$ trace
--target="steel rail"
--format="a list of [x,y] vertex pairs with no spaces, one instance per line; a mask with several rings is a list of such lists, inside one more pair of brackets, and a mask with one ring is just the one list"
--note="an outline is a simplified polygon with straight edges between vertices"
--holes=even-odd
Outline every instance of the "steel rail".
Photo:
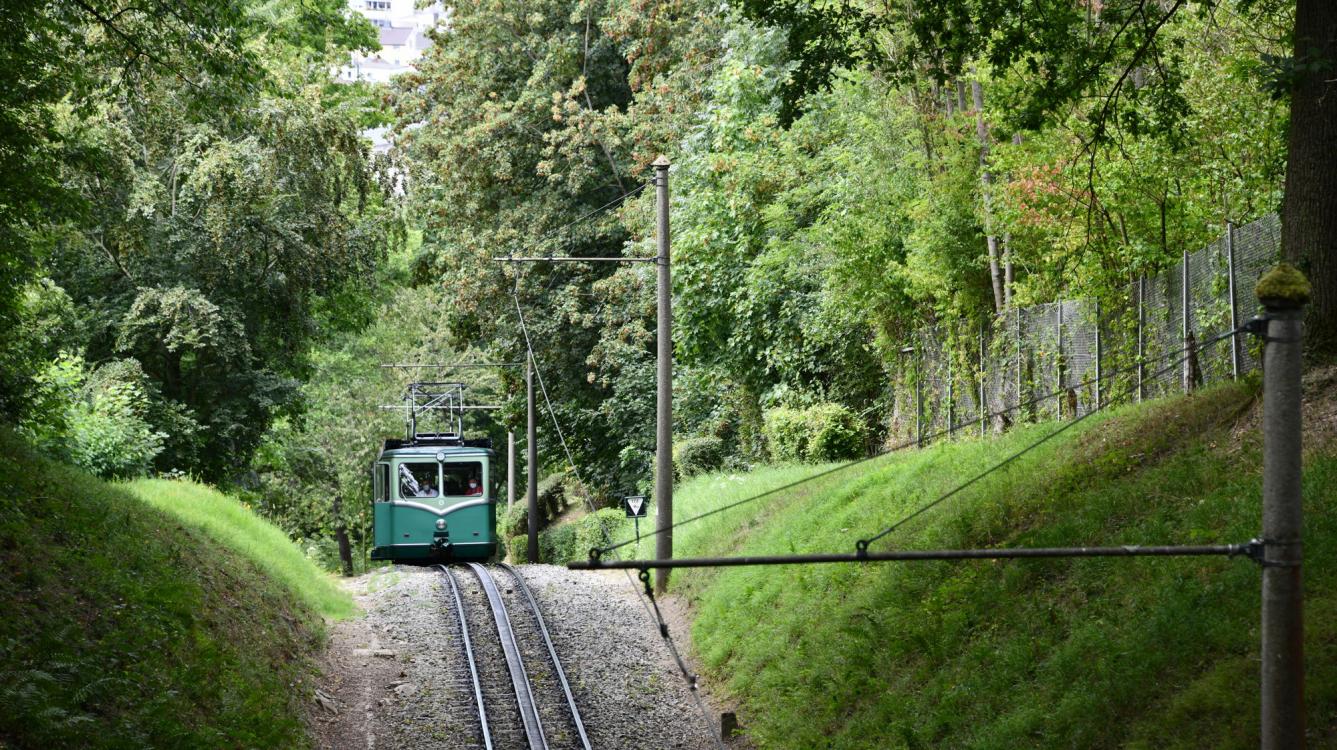
[[499,567],[507,571],[516,581],[537,621],[539,629],[554,667],[555,672],[568,704],[578,735],[585,750],[592,750],[577,704],[540,609],[525,580],[515,568],[505,563],[499,563]]
[[464,615],[464,606],[453,573],[444,565],[438,565],[449,584],[456,608],[457,616],[461,627],[462,639],[466,657],[468,662],[476,706],[480,722],[482,736],[486,750],[493,750],[491,735],[486,715],[480,681],[466,619]]
[[1199,556],[1252,556],[1257,547],[1254,542],[1242,544],[1183,546],[1149,546],[1131,545],[1111,547],[1017,548],[946,550],[905,550],[881,552],[829,553],[786,555],[763,555],[705,558],[683,558],[659,560],[602,560],[574,561],[567,564],[568,569],[576,570],[721,567],[835,563],[897,562],[941,560],[1098,557]]
[[485,567],[477,563],[467,563],[485,592],[495,621],[529,745],[532,750],[547,750],[548,746],[534,699],[530,683],[508,615],[494,581]]

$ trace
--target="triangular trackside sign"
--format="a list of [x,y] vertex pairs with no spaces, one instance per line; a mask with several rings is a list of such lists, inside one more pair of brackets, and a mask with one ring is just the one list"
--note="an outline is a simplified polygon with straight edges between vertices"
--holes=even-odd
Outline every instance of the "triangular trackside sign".
[[645,517],[647,508],[646,499],[644,496],[629,496],[624,498],[624,509],[626,513],[626,517],[633,518]]

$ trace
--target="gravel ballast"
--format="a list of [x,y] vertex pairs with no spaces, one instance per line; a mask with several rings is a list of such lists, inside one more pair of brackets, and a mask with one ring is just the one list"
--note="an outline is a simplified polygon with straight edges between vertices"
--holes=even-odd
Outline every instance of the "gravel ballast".
[[[477,712],[454,601],[441,570],[431,567],[393,566],[348,581],[365,615],[333,626],[310,724],[321,748],[482,748]],[[539,605],[565,671],[593,747],[626,749],[715,748],[694,700],[642,600],[622,572],[579,573],[548,565],[516,565]],[[480,585],[467,567],[453,568],[474,645],[489,723],[497,748],[525,747],[524,736],[496,630]],[[524,596],[504,569],[487,566],[506,603],[552,747],[579,747],[566,705],[550,705],[561,695],[551,663],[530,615],[520,608]]]

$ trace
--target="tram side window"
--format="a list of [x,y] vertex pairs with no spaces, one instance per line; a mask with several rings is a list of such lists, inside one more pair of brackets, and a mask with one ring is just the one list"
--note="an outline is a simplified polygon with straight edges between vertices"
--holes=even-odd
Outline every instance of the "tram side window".
[[440,495],[438,484],[438,463],[407,463],[399,465],[399,495],[401,499],[424,498],[434,498]]
[[390,478],[390,468],[388,464],[381,463],[375,465],[373,471],[374,479],[373,483],[374,487],[374,502],[384,502],[388,501],[391,487]]
[[467,462],[463,463],[448,463],[444,465],[444,491],[447,496],[462,497],[482,497],[484,494],[482,466],[481,462]]

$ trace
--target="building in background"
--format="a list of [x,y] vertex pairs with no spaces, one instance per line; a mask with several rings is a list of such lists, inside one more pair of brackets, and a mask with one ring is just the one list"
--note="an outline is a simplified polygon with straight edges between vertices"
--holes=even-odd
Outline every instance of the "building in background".
[[349,0],[349,9],[364,16],[378,28],[381,49],[369,55],[353,53],[350,63],[339,71],[339,80],[387,83],[394,76],[412,69],[413,64],[432,43],[426,33],[435,27],[449,27],[451,12],[439,1],[422,8],[416,7],[416,0]]

